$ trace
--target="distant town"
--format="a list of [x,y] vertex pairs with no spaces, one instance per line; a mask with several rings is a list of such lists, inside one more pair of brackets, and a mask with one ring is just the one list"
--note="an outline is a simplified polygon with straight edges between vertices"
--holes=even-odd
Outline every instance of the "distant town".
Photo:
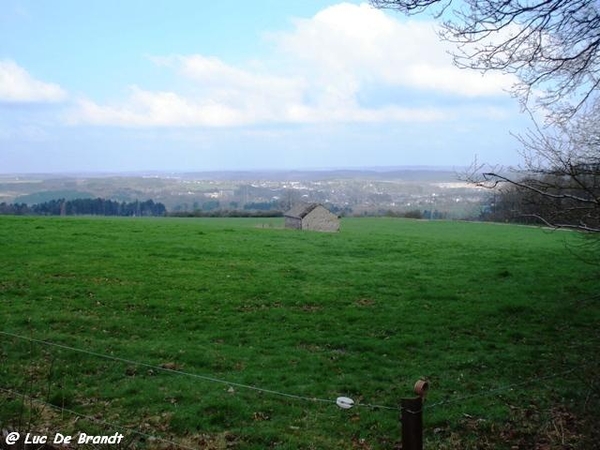
[[17,175],[0,175],[0,204],[36,205],[59,200],[93,199],[98,198],[124,203],[152,201],[164,205],[168,214],[205,214],[236,211],[257,212],[284,211],[301,202],[322,203],[337,215],[392,215],[427,218],[470,219],[478,216],[490,194],[487,190],[461,181],[460,172],[448,169],[422,168],[401,168],[395,169],[295,171],[171,173],[120,174]]

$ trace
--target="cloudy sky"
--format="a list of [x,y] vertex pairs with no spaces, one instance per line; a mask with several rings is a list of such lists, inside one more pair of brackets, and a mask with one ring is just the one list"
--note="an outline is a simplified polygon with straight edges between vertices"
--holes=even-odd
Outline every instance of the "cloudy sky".
[[103,171],[286,169],[378,167],[416,165],[457,167],[470,164],[475,155],[483,162],[508,164],[518,162],[517,142],[509,133],[523,130],[528,124],[517,103],[505,90],[515,81],[506,76],[465,71],[453,68],[448,45],[439,41],[430,17],[408,18],[396,12],[375,10],[366,3],[319,0],[261,0],[249,1],[143,0],[3,0],[0,10],[0,173]]

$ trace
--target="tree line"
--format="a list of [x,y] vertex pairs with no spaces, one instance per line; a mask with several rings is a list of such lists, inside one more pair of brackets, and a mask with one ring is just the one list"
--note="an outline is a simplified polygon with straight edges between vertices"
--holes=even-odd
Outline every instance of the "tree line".
[[101,216],[165,216],[167,211],[165,205],[152,200],[128,202],[121,202],[113,200],[100,198],[85,198],[72,200],[58,199],[32,205],[21,203],[0,203],[0,214],[7,215],[34,215],[57,216],[94,215]]

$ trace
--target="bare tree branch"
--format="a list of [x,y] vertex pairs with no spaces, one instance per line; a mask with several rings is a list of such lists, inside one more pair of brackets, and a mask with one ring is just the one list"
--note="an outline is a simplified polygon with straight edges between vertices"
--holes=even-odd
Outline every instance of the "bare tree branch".
[[[489,213],[498,219],[517,218],[535,221],[554,228],[566,228],[600,236],[600,58],[600,0],[464,0],[457,2],[450,0],[370,0],[375,7],[396,9],[407,14],[418,14],[430,10],[439,20],[443,15],[441,38],[458,45],[453,55],[455,65],[461,68],[514,74],[519,81],[512,90],[532,119],[534,127],[524,134],[516,136],[522,147],[523,167],[516,169],[486,168],[475,160],[462,179],[493,190]],[[532,109],[542,110],[546,118],[546,126],[537,125]]]
[[523,146],[522,154],[524,165],[516,169],[497,167],[489,168],[475,161],[471,167],[463,176],[463,180],[491,189],[493,193],[486,211],[486,218],[492,220],[534,220],[539,223],[556,228],[567,228],[600,236],[600,104],[596,104],[586,109],[585,113],[573,120],[556,124],[551,128],[539,126],[534,120],[535,127],[523,135],[516,136]]
[[[513,94],[519,98],[526,107],[533,97],[545,108],[553,108],[557,117],[572,117],[589,101],[596,96],[600,81],[600,3],[592,0],[465,0],[456,3],[450,0],[371,0],[371,4],[379,8],[395,9],[407,14],[418,14],[428,10],[438,17],[444,16],[441,34],[442,39],[459,44],[453,58],[458,67],[484,71],[498,71],[515,74],[521,82],[513,88]],[[534,96],[534,92],[544,92],[541,97]]]

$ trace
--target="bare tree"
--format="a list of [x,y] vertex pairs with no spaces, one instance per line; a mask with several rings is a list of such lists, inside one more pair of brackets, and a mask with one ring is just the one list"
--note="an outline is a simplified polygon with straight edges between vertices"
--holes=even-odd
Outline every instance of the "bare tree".
[[492,169],[481,170],[486,166],[475,163],[465,177],[468,181],[493,189],[503,188],[498,195],[514,208],[513,217],[534,219],[548,226],[559,228],[567,228],[600,235],[600,104],[571,121],[558,123],[552,129],[536,127],[525,134],[516,136],[524,148],[521,152],[524,162],[516,174]]
[[469,181],[495,189],[502,187],[499,195],[505,195],[504,204],[515,208],[514,214],[522,218],[534,219],[549,226],[575,229],[600,237],[600,83],[600,2],[595,0],[440,0],[370,0],[378,8],[392,8],[408,14],[416,14],[431,11],[442,23],[441,38],[458,44],[453,60],[458,67],[486,71],[497,71],[514,74],[519,81],[512,90],[534,119],[533,111],[545,116],[545,125],[541,126],[533,119],[533,129],[523,135],[516,136],[522,146],[523,166],[516,169],[488,168],[475,162],[465,177]]
[[600,3],[595,0],[463,0],[459,2],[451,0],[370,0],[375,7],[396,9],[408,14],[416,14],[431,10],[442,23],[441,38],[458,44],[453,58],[458,67],[487,71],[494,70],[515,74],[520,81],[513,89],[513,93],[520,98],[524,106],[528,106],[534,92],[543,92],[536,100],[539,106],[553,109],[557,121],[573,116],[589,100],[596,95],[600,82]]

